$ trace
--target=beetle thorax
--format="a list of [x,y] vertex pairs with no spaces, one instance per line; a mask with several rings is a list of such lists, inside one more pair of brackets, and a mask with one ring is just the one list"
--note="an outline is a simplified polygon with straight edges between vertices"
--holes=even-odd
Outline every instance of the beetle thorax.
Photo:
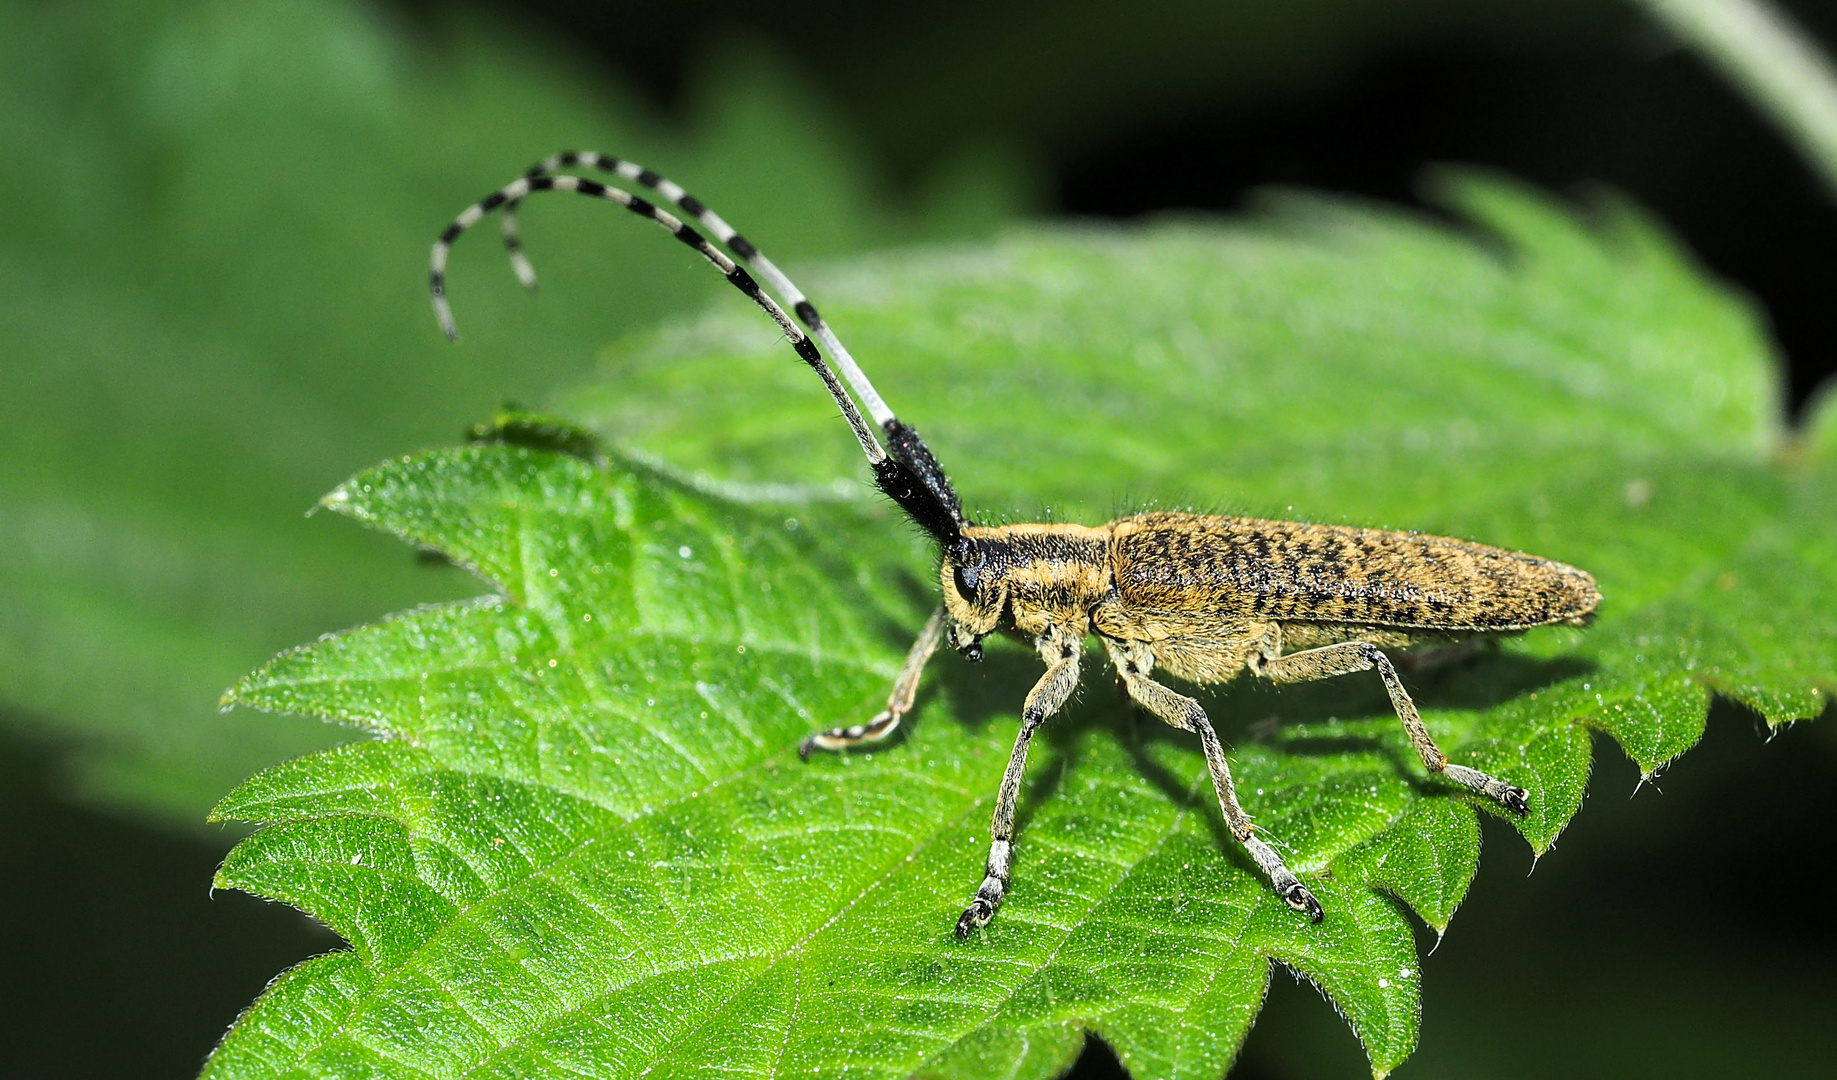
[[946,551],[941,571],[944,599],[959,638],[978,639],[998,629],[1012,627],[1028,634],[1041,634],[1051,625],[1086,628],[1088,612],[1110,592],[1110,529],[1068,524],[1024,524],[989,528],[971,527],[962,530],[968,543],[966,556]]

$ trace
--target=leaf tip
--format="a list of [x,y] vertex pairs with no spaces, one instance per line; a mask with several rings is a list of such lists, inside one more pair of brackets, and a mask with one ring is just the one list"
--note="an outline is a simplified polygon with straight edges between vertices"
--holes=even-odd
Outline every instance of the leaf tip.
[[218,700],[219,713],[226,713],[241,705],[273,711],[259,699],[259,689],[264,685],[266,676],[277,660],[288,654],[284,653],[265,663],[254,671],[248,672],[225,689]]
[[[243,802],[242,796],[250,781],[245,781],[217,801],[206,814],[205,821],[211,824],[224,824],[247,821],[249,817],[239,811]],[[223,869],[220,867],[214,880],[218,885],[222,884]]]
[[351,502],[352,496],[349,483],[340,485],[322,497],[312,509],[308,511],[309,515],[322,507],[335,511],[342,511],[348,508]]

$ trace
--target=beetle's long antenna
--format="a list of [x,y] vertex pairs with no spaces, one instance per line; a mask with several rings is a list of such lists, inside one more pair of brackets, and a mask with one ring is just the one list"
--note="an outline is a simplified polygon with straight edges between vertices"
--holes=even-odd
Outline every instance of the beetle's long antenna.
[[[755,246],[698,199],[672,181],[651,170],[620,158],[591,151],[557,153],[529,169],[525,175],[532,178],[579,166],[599,169],[656,191],[699,224],[769,285],[824,347],[876,423],[883,426],[898,420],[854,359],[802,291]],[[514,200],[505,207],[505,242],[518,277],[527,286],[535,284],[534,272],[522,250],[513,220],[518,203]]]
[[[498,207],[514,208],[531,193],[550,190],[573,192],[610,201],[654,222],[708,260],[728,281],[762,308],[789,338],[797,355],[819,375],[856,437],[875,474],[877,486],[947,548],[959,548],[966,543],[960,531],[964,523],[954,491],[918,434],[893,416],[851,359],[848,363],[886,417],[882,422],[892,453],[881,444],[816,345],[747,271],[714,246],[692,227],[642,198],[590,179],[533,171],[466,209],[442,233],[432,248],[429,280],[432,303],[441,328],[451,340],[457,340],[457,330],[445,292],[445,268],[452,244],[468,229]],[[756,249],[674,184],[675,201],[699,208],[726,233],[725,243],[756,254]],[[520,278],[533,284],[514,226],[504,230]],[[819,327],[814,307],[793,288],[791,294]],[[770,272],[786,285],[791,284],[773,267]],[[656,177],[658,190],[667,182]],[[824,328],[826,340],[835,336]]]
[[[592,151],[561,152],[530,168],[525,175],[531,179],[576,166],[596,168],[649,188],[666,198],[728,248],[738,260],[756,272],[776,292],[829,353],[841,373],[884,434],[889,452],[915,474],[958,527],[965,524],[955,490],[918,433],[894,414],[864,372],[803,292],[751,242],[693,195],[674,182],[636,163]],[[504,208],[504,239],[514,270],[525,287],[534,287],[535,273],[524,255],[514,220],[519,201],[512,199]]]

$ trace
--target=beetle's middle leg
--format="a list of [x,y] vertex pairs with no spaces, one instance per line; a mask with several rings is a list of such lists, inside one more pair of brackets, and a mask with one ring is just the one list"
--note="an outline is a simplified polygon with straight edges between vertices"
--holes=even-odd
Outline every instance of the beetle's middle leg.
[[812,749],[839,750],[859,743],[883,740],[896,729],[902,718],[913,706],[923,669],[936,650],[943,635],[945,611],[941,606],[934,611],[911,648],[896,678],[886,708],[867,723],[829,729],[808,736],[799,745],[799,757],[807,760]]
[[1121,676],[1130,696],[1169,725],[1198,734],[1218,800],[1228,827],[1290,907],[1307,913],[1314,922],[1320,922],[1324,914],[1317,900],[1268,844],[1254,833],[1252,822],[1239,803],[1223,747],[1202,707],[1193,699],[1180,694],[1148,677],[1155,661],[1151,647],[1145,643],[1123,642],[1106,637],[1104,641],[1116,670]]
[[999,790],[991,824],[991,846],[984,879],[976,895],[957,923],[956,936],[961,939],[989,922],[1005,894],[1009,878],[1016,803],[1031,740],[1036,729],[1061,708],[1076,687],[1079,675],[1079,656],[1083,635],[1082,631],[1054,626],[1034,642],[1048,669],[1025,698],[1021,726]]
[[1388,656],[1377,645],[1364,641],[1351,641],[1279,656],[1279,638],[1266,642],[1264,651],[1252,660],[1253,669],[1276,683],[1308,681],[1373,669],[1382,677],[1393,705],[1423,763],[1431,773],[1437,773],[1498,802],[1520,816],[1528,812],[1528,792],[1478,770],[1449,762],[1445,754],[1435,744]]

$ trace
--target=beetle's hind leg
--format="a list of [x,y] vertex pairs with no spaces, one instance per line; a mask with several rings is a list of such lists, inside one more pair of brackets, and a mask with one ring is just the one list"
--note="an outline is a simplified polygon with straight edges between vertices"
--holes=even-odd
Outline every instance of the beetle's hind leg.
[[1276,683],[1311,681],[1375,668],[1383,680],[1395,710],[1427,770],[1443,776],[1493,800],[1520,816],[1528,813],[1528,794],[1526,790],[1467,766],[1451,763],[1435,744],[1388,656],[1375,644],[1364,641],[1350,641],[1287,655],[1268,655],[1280,648],[1270,649],[1252,661],[1254,670]]
[[867,723],[829,729],[808,736],[799,745],[799,757],[807,760],[812,749],[839,750],[864,742],[878,741],[890,735],[913,706],[923,669],[941,641],[945,615],[944,607],[935,610],[911,648],[897,676],[885,709]]
[[1126,643],[1104,638],[1111,660],[1131,697],[1169,725],[1198,734],[1219,803],[1228,828],[1289,905],[1319,923],[1324,915],[1316,898],[1266,842],[1255,834],[1252,822],[1239,803],[1223,747],[1202,707],[1193,699],[1176,692],[1148,677],[1155,661],[1150,646],[1140,643]]

